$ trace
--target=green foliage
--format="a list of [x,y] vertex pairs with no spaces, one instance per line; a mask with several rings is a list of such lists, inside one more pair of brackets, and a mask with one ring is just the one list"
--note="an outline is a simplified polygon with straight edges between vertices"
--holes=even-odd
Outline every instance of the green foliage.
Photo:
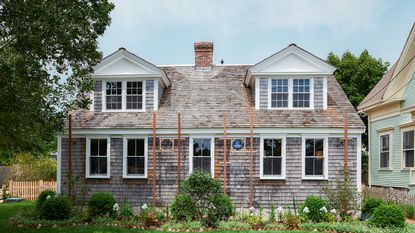
[[270,210],[269,218],[269,222],[272,223],[276,221],[276,210],[274,205],[271,205]]
[[113,207],[116,202],[112,194],[104,192],[97,192],[92,195],[88,203],[88,209],[89,215],[90,217],[107,216],[111,216],[114,212]]
[[40,206],[39,210],[40,216],[42,219],[51,220],[65,220],[70,218],[72,209],[72,204],[69,200],[69,199],[63,196],[55,195],[56,196],[51,196],[45,200],[41,206]]
[[[326,207],[327,207],[327,203],[322,199],[318,197],[311,195],[306,198],[306,199],[300,210],[301,215],[305,220],[309,220],[313,222],[319,222],[324,221],[326,213],[320,210],[321,208]],[[305,209],[309,209],[306,212]]]
[[[347,175],[346,179],[342,178],[337,178],[335,182],[332,183],[328,182],[323,183],[322,189],[322,193],[326,196],[328,205],[336,210],[340,215],[342,217],[346,216],[348,211],[353,210],[351,211],[356,211],[358,208],[360,199],[358,194],[355,190],[353,185],[349,185],[353,183]],[[344,177],[342,173],[337,177]]]
[[196,205],[193,201],[191,196],[188,194],[178,194],[174,199],[171,205],[171,212],[174,219],[181,221],[186,220],[184,221],[189,221],[194,219],[198,214],[198,211]]
[[158,221],[159,211],[155,208],[151,206],[144,205],[141,207],[139,215],[139,220],[144,226],[149,227],[158,226],[162,223]]
[[373,215],[375,209],[381,205],[385,204],[385,203],[382,199],[372,198],[367,198],[366,200],[365,198],[362,209],[362,214],[366,214],[369,217]]
[[370,220],[371,225],[382,228],[390,228],[392,227],[401,228],[405,226],[405,218],[403,210],[398,206],[393,204],[383,204],[375,208],[375,209],[372,216]]
[[222,193],[220,182],[212,178],[210,174],[196,170],[190,176],[184,183],[183,188],[183,193],[189,194],[199,210],[200,216],[196,216],[199,217],[206,213],[210,204],[210,198],[219,194]]
[[90,101],[85,94],[91,90],[93,85],[90,75],[92,68],[102,59],[102,53],[97,51],[98,47],[97,38],[103,34],[110,21],[109,13],[115,6],[107,0],[89,1],[80,0],[66,1],[23,1],[5,0],[0,3],[0,20],[1,24],[0,31],[0,148],[14,153],[19,152],[28,152],[43,153],[53,150],[57,133],[63,131],[63,120],[67,112],[77,107],[87,107]]
[[202,224],[207,227],[217,227],[220,220],[226,220],[235,213],[234,206],[229,198],[222,193],[220,183],[216,180],[212,178],[210,174],[199,171],[194,171],[184,183],[183,186],[182,194],[177,195],[172,204],[172,214],[175,220],[190,220],[188,219],[200,220]]
[[415,215],[415,207],[412,205],[410,205],[406,204],[408,205],[403,205],[402,207],[405,213],[405,217],[411,219],[413,219]]
[[57,194],[53,191],[48,189],[43,191],[39,194],[39,195],[36,201],[36,208],[39,209],[46,200],[48,197],[48,196],[52,197],[56,195]]
[[120,209],[118,215],[118,219],[123,220],[129,220],[133,218],[134,218],[134,212],[132,206],[127,203],[124,203],[120,205]]
[[263,228],[265,225],[265,223],[262,217],[263,216],[251,215],[247,217],[246,222],[252,227],[250,228],[255,228],[255,229],[259,228]]
[[45,180],[56,180],[57,169],[56,160],[50,156],[45,155],[41,155],[36,157],[32,154],[28,153],[21,153],[16,155],[14,162],[14,164],[10,167],[10,171],[9,178],[13,180],[22,181]]
[[208,216],[212,215],[218,218],[218,220],[222,220],[225,221],[235,214],[235,207],[230,198],[222,193],[212,197],[211,200],[212,206],[209,207],[208,212]]
[[284,214],[283,218],[283,222],[285,226],[289,229],[298,229],[301,222],[301,216],[297,215],[296,215],[289,210],[286,214]]

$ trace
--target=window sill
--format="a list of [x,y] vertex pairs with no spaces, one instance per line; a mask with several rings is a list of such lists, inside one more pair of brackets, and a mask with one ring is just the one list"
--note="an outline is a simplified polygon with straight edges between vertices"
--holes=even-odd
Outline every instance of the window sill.
[[108,176],[101,176],[89,175],[85,177],[88,179],[109,179],[110,178],[109,174]]
[[321,180],[319,181],[324,180],[328,180],[328,178],[326,177],[317,176],[315,177],[302,177],[302,180],[312,181],[314,180],[318,181]]
[[260,180],[286,180],[286,177],[280,176],[262,176],[261,175]]
[[401,171],[408,171],[408,172],[414,169],[413,167],[404,167],[406,168],[401,168]]
[[142,112],[146,112],[146,110],[102,110],[102,112],[118,113],[132,112],[133,113]]
[[390,168],[382,168],[377,170],[380,172],[391,172],[394,170]]
[[135,176],[129,175],[127,176],[123,176],[123,179],[147,179],[147,176]]

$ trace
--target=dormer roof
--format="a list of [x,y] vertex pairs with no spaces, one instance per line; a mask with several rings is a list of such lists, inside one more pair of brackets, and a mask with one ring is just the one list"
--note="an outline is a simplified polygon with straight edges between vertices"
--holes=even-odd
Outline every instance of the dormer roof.
[[130,52],[124,48],[117,49],[117,51],[106,57],[98,64],[94,68],[94,72],[92,77],[96,79],[117,78],[131,78],[135,77],[144,78],[160,78],[166,87],[170,86],[170,81],[165,72],[155,65],[134,54]]
[[276,76],[281,75],[312,75],[327,76],[332,75],[336,68],[323,60],[303,49],[294,44],[290,44],[289,46],[270,56],[255,65],[249,69],[245,79],[245,84],[249,86],[251,83],[251,76],[265,76],[272,75]]

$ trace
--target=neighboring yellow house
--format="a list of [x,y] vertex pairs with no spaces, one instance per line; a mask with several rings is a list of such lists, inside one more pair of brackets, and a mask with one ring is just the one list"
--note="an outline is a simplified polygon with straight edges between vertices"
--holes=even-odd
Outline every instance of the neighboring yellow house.
[[368,115],[369,149],[369,185],[406,189],[415,194],[415,160],[414,155],[415,105],[415,23],[410,32],[400,56],[396,62],[372,90],[366,97],[358,107],[359,111]]

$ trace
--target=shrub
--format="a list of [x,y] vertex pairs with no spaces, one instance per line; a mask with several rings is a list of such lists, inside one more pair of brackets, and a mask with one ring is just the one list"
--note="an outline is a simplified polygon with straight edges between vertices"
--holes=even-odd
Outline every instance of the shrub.
[[72,205],[68,198],[61,196],[51,196],[50,198],[46,199],[40,207],[39,211],[41,219],[52,220],[62,220],[69,219],[72,209]]
[[410,219],[414,218],[415,214],[415,207],[412,205],[407,205],[409,204],[405,205],[401,208],[403,208],[405,213],[405,217]]
[[369,217],[373,215],[375,209],[381,205],[385,204],[385,202],[381,199],[372,198],[368,198],[366,199],[365,200],[362,209],[362,214],[364,214]]
[[[324,206],[327,210],[326,206],[327,206],[326,202],[322,199],[318,197],[312,195],[307,197],[304,203],[301,208],[301,216],[306,220],[310,220],[314,222],[319,222],[324,221],[327,211],[322,211],[321,210]],[[304,211],[307,210],[309,211]]]
[[356,211],[359,207],[360,198],[359,194],[355,191],[355,186],[349,184],[354,184],[347,175],[345,180],[343,174],[338,176],[335,182],[324,182],[322,188],[322,192],[327,199],[327,203],[330,207],[335,209],[342,218],[347,215],[347,212],[351,210]]
[[88,203],[88,210],[90,217],[107,216],[112,216],[114,212],[113,207],[116,202],[115,201],[114,197],[109,193],[101,192],[97,192],[92,195]]
[[262,217],[260,216],[255,215],[251,215],[247,217],[246,222],[253,228],[262,228],[266,225],[265,224]]
[[382,228],[391,228],[398,227],[400,228],[405,226],[405,217],[403,211],[399,206],[392,204],[383,204],[375,208],[375,209],[372,216],[370,220],[371,225]]
[[128,203],[124,203],[120,205],[119,214],[118,216],[120,220],[129,220],[133,218],[134,216],[134,212],[132,207]]
[[52,197],[56,195],[57,194],[53,191],[49,189],[45,189],[47,190],[42,191],[39,195],[36,201],[36,208],[39,209],[46,200],[48,196]]
[[219,194],[219,195],[214,196],[211,198],[211,202],[213,206],[210,206],[208,211],[208,215],[211,214],[215,215],[219,221],[220,220],[227,221],[229,218],[235,214],[235,207],[232,202],[231,199],[223,194]]
[[189,221],[194,219],[198,214],[197,208],[190,195],[188,194],[178,194],[174,199],[171,205],[171,212],[174,219],[181,221],[186,220],[184,221]]
[[293,214],[290,210],[283,216],[283,222],[285,226],[289,229],[298,229],[301,222],[301,216]]
[[157,209],[151,206],[146,206],[148,205],[144,204],[141,207],[139,216],[139,220],[143,225],[147,227],[154,226],[158,226],[161,224],[158,220],[158,214],[159,216]]

